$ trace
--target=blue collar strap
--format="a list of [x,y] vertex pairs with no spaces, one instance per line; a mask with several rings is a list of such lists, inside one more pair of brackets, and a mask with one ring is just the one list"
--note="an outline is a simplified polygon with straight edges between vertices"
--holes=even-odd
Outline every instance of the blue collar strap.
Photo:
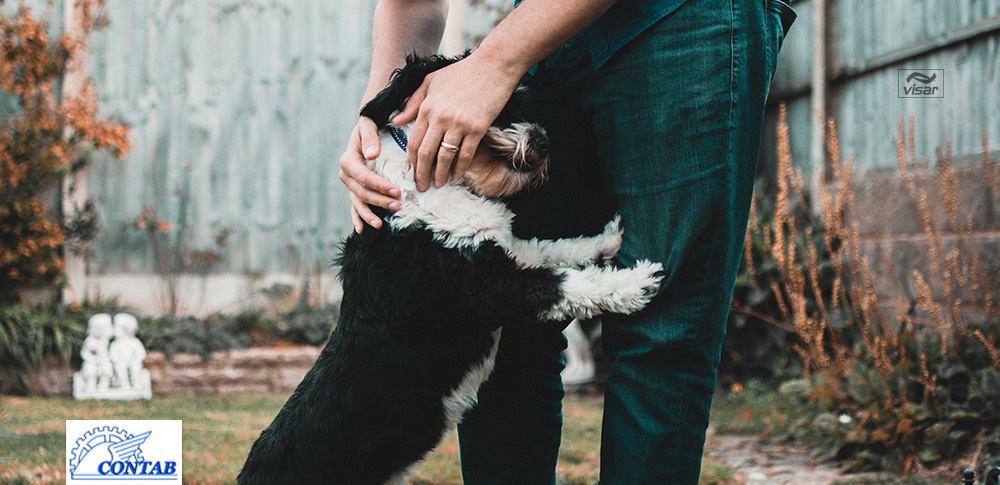
[[388,125],[387,129],[394,140],[399,147],[405,152],[407,151],[408,140],[405,132],[404,132],[399,128],[393,125]]

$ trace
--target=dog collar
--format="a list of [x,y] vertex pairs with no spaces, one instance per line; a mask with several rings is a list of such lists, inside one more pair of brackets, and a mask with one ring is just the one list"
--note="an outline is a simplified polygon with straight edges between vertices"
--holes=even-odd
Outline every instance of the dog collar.
[[398,146],[405,152],[407,151],[408,140],[406,133],[399,128],[390,124],[387,128],[388,131]]

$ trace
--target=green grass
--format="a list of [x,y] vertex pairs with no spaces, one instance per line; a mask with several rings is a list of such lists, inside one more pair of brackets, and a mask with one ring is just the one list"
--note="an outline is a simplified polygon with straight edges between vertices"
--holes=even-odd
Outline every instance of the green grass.
[[65,479],[65,421],[73,419],[180,419],[184,420],[183,453],[186,481],[193,483],[225,483],[233,480],[249,446],[280,408],[287,396],[248,394],[240,395],[186,397],[182,396],[158,396],[150,401],[117,402],[109,401],[76,401],[69,398],[26,398],[4,397],[0,409],[0,433],[21,435],[15,438],[0,434],[0,483],[15,482],[19,479],[32,483],[60,482]]
[[[232,483],[252,443],[281,407],[288,395],[262,394],[238,394],[221,396],[156,396],[150,401],[117,402],[109,401],[78,401],[68,398],[25,398],[0,396],[0,483],[23,484],[61,483],[65,481],[65,421],[75,419],[183,419],[184,483]],[[565,425],[557,470],[560,485],[598,483],[600,428],[603,404],[600,398],[570,396],[564,402]],[[461,484],[461,477],[457,435],[453,430],[445,440],[416,470],[412,478],[413,484]],[[706,460],[701,483],[706,485],[729,483],[734,472],[719,463]]]
[[718,432],[726,434],[767,436],[775,432],[787,430],[799,415],[799,410],[791,398],[776,391],[745,390],[737,393],[717,394],[713,400],[711,415],[711,422]]

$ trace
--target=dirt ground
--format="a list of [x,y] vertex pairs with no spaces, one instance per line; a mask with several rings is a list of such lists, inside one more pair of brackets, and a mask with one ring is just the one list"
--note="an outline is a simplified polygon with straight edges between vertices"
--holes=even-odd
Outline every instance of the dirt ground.
[[719,434],[710,429],[705,448],[706,456],[722,461],[737,471],[736,480],[745,485],[767,485],[788,484],[829,485],[837,481],[850,483],[856,481],[867,483],[877,483],[878,474],[843,475],[832,465],[810,461],[808,450],[787,445],[761,443],[753,437]]

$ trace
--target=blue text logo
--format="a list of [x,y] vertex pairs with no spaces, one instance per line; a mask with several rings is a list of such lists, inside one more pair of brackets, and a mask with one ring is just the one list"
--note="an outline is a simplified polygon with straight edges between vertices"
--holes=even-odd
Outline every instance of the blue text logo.
[[[114,483],[142,481],[172,482],[180,484],[180,421],[135,421],[135,423],[157,423],[158,428],[167,425],[176,428],[176,433],[160,432],[147,426],[142,427],[124,425],[129,421],[112,421],[104,425],[93,426],[94,422],[82,421],[67,421],[67,467],[68,483]],[[84,428],[79,427],[81,423],[91,425]],[[157,448],[156,444],[165,445]]]

